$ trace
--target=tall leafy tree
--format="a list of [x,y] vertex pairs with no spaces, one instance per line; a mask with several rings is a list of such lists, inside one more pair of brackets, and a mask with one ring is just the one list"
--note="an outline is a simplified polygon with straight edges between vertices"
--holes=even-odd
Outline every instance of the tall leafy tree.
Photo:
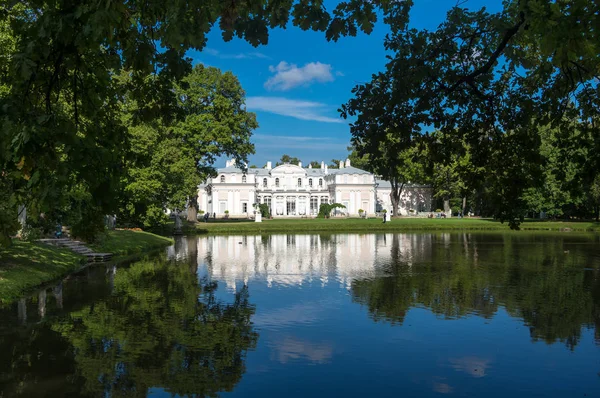
[[[599,5],[592,0],[580,0],[572,2],[549,2],[512,0],[504,2],[504,9],[498,13],[490,13],[485,9],[470,11],[458,5],[450,10],[445,21],[432,31],[392,27],[392,34],[386,39],[386,48],[392,52],[385,72],[373,76],[372,81],[353,90],[358,103],[350,102],[342,109],[342,115],[360,113],[374,124],[360,126],[360,115],[356,124],[369,135],[384,135],[385,128],[394,129],[400,119],[404,127],[395,133],[407,139],[424,126],[455,136],[471,147],[472,161],[476,167],[485,167],[487,184],[495,216],[516,228],[528,206],[522,196],[536,179],[540,164],[538,127],[549,124],[556,126],[564,123],[565,112],[575,115],[593,135],[598,135],[598,124],[593,121],[600,103],[596,81],[600,61],[598,54],[598,30],[594,28],[600,18]],[[551,35],[546,31],[549,25],[556,27]],[[589,161],[598,165],[599,159],[595,155]],[[559,36],[569,37],[562,41]]]
[[188,198],[188,221],[196,221],[198,206],[198,185],[215,172],[213,165],[217,158],[224,155],[235,158],[238,164],[244,164],[248,155],[254,153],[254,146],[250,142],[252,131],[258,127],[255,114],[245,111],[245,93],[236,77],[230,72],[222,73],[219,69],[198,64],[189,75],[182,79],[175,89],[177,100],[177,108],[180,118],[173,126],[172,133],[180,145],[184,156],[195,166],[188,170],[190,174],[179,192]]
[[114,193],[122,170],[119,161],[127,145],[125,128],[118,117],[122,92],[112,78],[122,70],[131,70],[134,78],[133,94],[139,101],[140,115],[152,115],[154,110],[167,111],[171,93],[145,84],[145,75],[152,73],[166,81],[178,80],[188,72],[190,64],[184,53],[189,49],[202,50],[206,44],[206,35],[217,24],[227,42],[236,36],[256,46],[267,43],[270,29],[292,24],[306,30],[310,29],[324,32],[327,40],[335,40],[344,35],[356,35],[358,31],[370,33],[377,18],[377,10],[382,10],[386,18],[407,13],[410,3],[387,0],[342,2],[329,12],[321,1],[309,2],[297,0],[282,2],[255,0],[242,3],[206,0],[158,2],[111,0],[91,1],[63,0],[57,1],[27,0],[22,2],[4,1],[0,10],[3,26],[0,30],[0,45],[4,51],[0,67],[3,89],[0,94],[2,144],[0,162],[1,178],[14,180],[6,184],[10,189],[11,203],[26,203],[36,213],[71,186],[78,185],[87,190],[91,199],[87,207],[95,218],[118,207]]

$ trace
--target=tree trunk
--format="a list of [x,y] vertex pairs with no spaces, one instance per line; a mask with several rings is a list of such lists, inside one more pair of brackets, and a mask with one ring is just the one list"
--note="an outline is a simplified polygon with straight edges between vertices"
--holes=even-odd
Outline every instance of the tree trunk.
[[399,216],[399,211],[398,211],[401,194],[403,189],[404,183],[399,183],[396,181],[391,180],[391,183],[392,187],[390,195],[390,200],[391,198],[393,216],[395,217]]
[[447,213],[449,213],[451,209],[450,210],[450,206],[449,199],[448,198],[444,198],[443,205],[444,209],[444,213],[446,213],[446,215],[450,215]]
[[467,198],[465,195],[462,199],[462,213],[463,217],[464,217],[466,210],[467,202]]
[[187,221],[190,222],[197,222],[198,204],[198,197],[199,196],[195,195],[189,198],[187,212]]

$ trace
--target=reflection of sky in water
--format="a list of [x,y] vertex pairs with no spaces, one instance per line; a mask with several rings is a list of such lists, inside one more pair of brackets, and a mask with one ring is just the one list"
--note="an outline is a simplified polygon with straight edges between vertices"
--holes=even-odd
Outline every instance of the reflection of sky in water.
[[[219,396],[254,397],[435,397],[439,396],[498,397],[542,396],[547,397],[600,396],[600,334],[594,335],[600,322],[600,294],[600,238],[570,234],[546,237],[542,234],[421,234],[388,235],[287,235],[256,237],[227,236],[180,239],[167,252],[167,257],[178,261],[157,267],[176,272],[153,274],[154,260],[139,262],[146,271],[138,284],[114,284],[128,265],[91,267],[53,287],[39,291],[0,312],[3,330],[15,331],[16,340],[33,353],[29,358],[39,358],[37,350],[48,349],[35,340],[37,335],[58,338],[54,331],[43,329],[60,315],[75,326],[73,311],[101,309],[105,299],[113,306],[98,322],[110,324],[111,315],[161,311],[152,324],[176,312],[185,296],[186,309],[195,307],[196,292],[188,289],[196,283],[216,285],[214,303],[232,305],[237,293],[247,293],[251,309],[255,311],[250,319],[252,331],[258,336],[256,348],[233,348],[241,357],[234,368],[240,371],[231,391],[220,391]],[[186,372],[170,373],[189,343],[204,345],[206,336],[218,337],[218,343],[200,357],[216,359],[231,348],[237,328],[215,328],[211,323],[195,325],[191,331],[203,333],[201,341],[173,339],[165,350],[176,355],[167,357],[168,378],[176,379]],[[106,368],[127,379],[135,377],[117,356],[107,359]],[[114,332],[142,331],[146,326],[123,319]],[[134,352],[147,350],[144,339],[127,342]],[[149,389],[150,396],[171,396],[171,392],[158,387]],[[131,287],[126,295],[111,296],[114,286]],[[225,367],[217,376],[219,382],[236,373]],[[166,329],[179,330],[189,324],[166,322]],[[96,345],[105,353],[111,340],[98,335],[103,345]],[[0,338],[4,353],[13,352],[13,346]],[[58,347],[59,354],[74,351],[72,347]],[[0,396],[5,369],[0,365]],[[148,350],[144,358],[157,358],[156,352]],[[197,301],[204,303],[211,295],[204,293]],[[200,377],[193,383],[212,383]],[[39,391],[48,385],[39,382]],[[52,368],[42,366],[42,374]]]
[[[593,367],[600,352],[593,342],[593,333],[584,328],[581,343],[575,350],[577,359],[561,344],[532,343],[528,327],[499,307],[490,319],[470,314],[441,317],[420,306],[407,309],[404,319],[398,322],[374,321],[366,306],[352,301],[351,287],[355,282],[391,277],[393,263],[402,263],[407,278],[420,272],[419,268],[439,259],[432,259],[432,246],[448,251],[457,244],[477,263],[482,253],[503,242],[494,238],[477,248],[455,241],[451,234],[418,234],[414,235],[340,235],[325,238],[307,235],[259,237],[211,237],[199,240],[197,247],[198,274],[219,282],[218,296],[227,299],[244,285],[248,286],[252,303],[257,307],[252,321],[260,336],[257,348],[247,356],[247,373],[234,392],[223,395],[248,396],[435,396],[444,395],[504,397],[512,391],[546,391],[550,397],[558,391],[600,391],[600,384],[594,379],[586,378],[587,384],[548,389],[548,381],[577,376],[587,365]],[[447,257],[442,264],[450,268],[454,261]],[[531,370],[532,361],[537,363],[535,372]]]

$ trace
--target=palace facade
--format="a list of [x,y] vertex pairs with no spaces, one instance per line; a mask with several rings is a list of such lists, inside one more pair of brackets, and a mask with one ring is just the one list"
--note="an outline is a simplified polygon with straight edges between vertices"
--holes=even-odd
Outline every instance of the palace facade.
[[[234,161],[226,161],[226,167],[217,170],[218,175],[199,187],[199,209],[221,217],[227,214],[231,217],[246,217],[254,214],[253,203],[265,203],[269,205],[273,217],[298,217],[317,216],[321,203],[339,203],[345,205],[346,209],[336,209],[336,215],[358,216],[361,209],[369,216],[386,209],[390,213],[392,209],[390,197],[391,187],[389,182],[378,178],[369,172],[353,167],[348,159],[344,162],[340,162],[339,168],[329,168],[323,161],[320,168],[302,167],[302,164],[284,164],[273,168],[270,161],[263,169],[246,169],[245,173]],[[407,184],[402,193],[399,209],[401,215],[415,215],[431,211],[432,199],[432,190],[430,186]]]

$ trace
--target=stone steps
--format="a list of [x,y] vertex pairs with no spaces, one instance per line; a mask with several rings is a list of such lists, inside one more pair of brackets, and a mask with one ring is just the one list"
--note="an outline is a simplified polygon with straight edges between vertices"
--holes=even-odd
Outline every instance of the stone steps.
[[42,239],[38,241],[45,244],[46,244],[64,248],[68,249],[78,254],[83,255],[87,257],[88,262],[102,262],[109,261],[112,257],[112,253],[96,253],[91,249],[86,246],[83,242],[77,241],[72,240],[67,238],[62,238],[58,239]]

